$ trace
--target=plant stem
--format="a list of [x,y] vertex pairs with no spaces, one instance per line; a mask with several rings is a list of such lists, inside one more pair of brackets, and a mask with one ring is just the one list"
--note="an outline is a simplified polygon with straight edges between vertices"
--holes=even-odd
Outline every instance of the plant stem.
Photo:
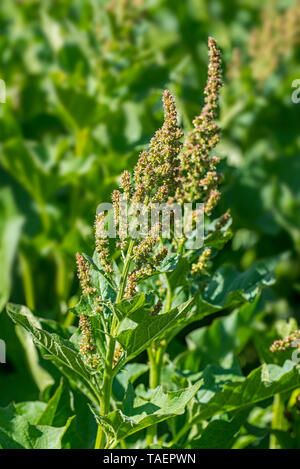
[[[100,415],[104,417],[109,413],[110,409],[110,402],[112,389],[113,371],[113,359],[115,347],[115,338],[110,337],[108,341],[108,346],[106,358],[105,363],[105,367],[103,379],[103,383],[102,394],[100,400]],[[95,449],[104,449],[106,444],[106,437],[101,425],[99,424],[96,438]]]
[[101,425],[98,425],[96,440],[95,444],[94,449],[101,449],[102,447],[102,437],[104,434],[102,430],[102,429]]
[[[112,388],[112,383],[114,375],[113,370],[113,360],[116,342],[113,336],[115,332],[116,322],[115,317],[112,322],[111,333],[113,334],[109,338],[107,344],[107,350],[103,380],[102,394],[100,400],[100,415],[104,417],[110,412],[110,403]],[[134,240],[131,239],[127,252],[121,277],[120,288],[116,299],[116,303],[122,300],[125,291],[127,278],[130,266],[132,252],[134,247]],[[106,437],[101,425],[98,425],[97,437],[96,438],[95,449],[104,449],[106,445]]]
[[130,266],[132,252],[134,247],[134,240],[131,240],[129,244],[123,269],[121,276],[120,287],[117,297],[116,302],[118,303],[123,297],[125,291],[127,278]]
[[[150,361],[150,373],[149,382],[150,388],[154,389],[160,385],[161,377],[161,372],[163,361],[163,356],[166,348],[165,344],[164,346],[160,345],[156,350],[152,350],[151,347],[148,350],[148,354]],[[149,447],[155,440],[157,433],[157,425],[155,424],[148,428],[146,440],[147,447]]]
[[172,290],[170,282],[168,277],[166,273],[165,275],[165,277],[167,284],[167,291],[166,300],[164,308],[164,313],[168,312],[171,308],[172,302]]
[[[285,409],[283,396],[279,394],[278,394],[274,396],[273,407],[273,416],[272,420],[271,427],[274,430],[286,430],[286,421],[284,415],[284,409]],[[281,449],[281,447],[278,441],[276,436],[272,433],[270,436],[270,449]]]
[[23,284],[26,303],[29,309],[34,310],[35,306],[34,288],[34,284],[33,277],[31,269],[30,264],[27,259],[25,254],[22,251],[19,255],[20,263],[21,267]]
[[[160,385],[161,379],[161,373],[163,362],[163,358],[166,348],[166,344],[164,340],[156,348],[152,346],[148,348],[148,355],[150,363],[150,369],[149,382],[150,388],[154,389]],[[165,276],[167,283],[167,292],[165,304],[164,309],[164,314],[170,310],[172,303],[172,291],[170,283],[166,273]],[[147,436],[146,441],[147,447],[151,445],[154,441],[157,434],[157,425],[152,425],[147,432]]]

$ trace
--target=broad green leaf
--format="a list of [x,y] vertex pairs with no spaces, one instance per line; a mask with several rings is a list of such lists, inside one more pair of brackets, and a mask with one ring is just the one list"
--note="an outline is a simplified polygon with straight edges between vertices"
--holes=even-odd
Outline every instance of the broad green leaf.
[[[72,421],[68,429],[63,438],[62,445],[63,449],[94,449],[95,437],[97,433],[97,425],[94,416],[90,413],[89,402],[85,396],[75,391],[76,392],[72,392],[72,408],[74,408],[73,413],[77,416]],[[95,403],[95,407],[97,407],[98,403]]]
[[119,315],[124,317],[129,315],[134,312],[145,304],[146,298],[145,294],[141,292],[141,294],[135,296],[135,297],[127,299],[124,299],[120,302],[115,304],[115,308],[119,311]]
[[148,371],[148,365],[140,363],[128,363],[115,377],[113,383],[113,393],[115,397],[118,401],[122,401],[124,397],[129,382],[133,384],[135,380],[143,374]]
[[234,234],[230,231],[223,231],[219,230],[221,231],[216,231],[207,236],[204,241],[204,246],[206,246],[220,250],[232,239],[233,235]]
[[38,422],[45,409],[48,405],[44,402],[36,401],[25,401],[27,402],[23,402],[14,404],[14,409],[17,415],[23,416],[30,424],[34,425],[38,424]]
[[150,293],[142,293],[128,299],[124,299],[120,302],[115,304],[114,307],[117,316],[120,321],[126,317],[129,317],[133,313],[143,307],[146,308],[151,306],[154,302],[154,295]]
[[203,299],[215,306],[225,308],[235,306],[235,305],[245,301],[253,301],[260,291],[262,286],[268,286],[274,284],[273,262],[264,262],[260,261],[252,265],[249,269],[244,272],[240,273],[230,266],[224,266],[216,272],[206,288],[203,295]]
[[60,449],[61,447],[62,439],[71,422],[70,418],[64,427],[55,427],[40,425],[34,425],[29,422],[26,417],[17,413],[13,403],[11,405],[5,408],[0,408],[0,445],[5,449]]
[[49,333],[53,333],[57,334],[63,338],[69,340],[72,336],[77,330],[77,327],[73,326],[67,326],[67,327],[53,320],[41,318],[39,318],[40,323],[43,329],[49,332]]
[[20,236],[23,223],[23,217],[19,214],[15,205],[11,191],[7,188],[5,188],[0,190],[0,263],[1,267],[0,286],[0,312],[1,312],[9,298],[11,286],[12,266]]
[[40,206],[48,193],[56,190],[58,183],[57,177],[52,177],[46,170],[41,161],[29,145],[19,138],[13,138],[4,145],[0,160],[5,168],[12,176],[16,180],[20,183],[35,200]]
[[186,279],[186,277],[189,272],[191,268],[190,262],[185,258],[181,257],[178,262],[178,264],[176,268],[173,272],[170,273],[169,277],[169,281],[173,291],[174,291],[177,286],[181,286],[186,284],[188,283]]
[[223,248],[228,241],[232,238],[233,234],[231,230],[229,230],[230,225],[231,227],[232,221],[231,216],[225,226],[217,230],[215,229],[215,225],[218,223],[219,219],[215,220],[212,225],[208,228],[208,234],[205,236],[204,241],[204,246],[208,246],[212,248],[219,249],[219,250]]
[[189,334],[186,339],[188,346],[188,350],[186,350],[175,359],[176,366],[183,370],[198,371],[203,369],[210,364],[216,364],[224,368],[232,368],[235,362],[238,367],[238,361],[236,357],[241,351],[254,333],[253,324],[259,313],[257,311],[257,304],[259,297],[252,303],[247,303],[227,316],[214,320],[212,324],[206,327],[196,329]]
[[218,390],[215,383],[216,375],[209,372],[203,375],[204,383],[202,388],[197,395],[197,400],[199,404],[198,414],[195,418],[195,421],[206,420],[216,415],[237,410],[241,410],[265,400],[277,394],[289,391],[300,386],[300,366],[290,361],[286,361],[283,367],[265,364],[254,370],[245,378],[240,378],[235,382],[227,382]]
[[200,438],[197,438],[188,443],[187,447],[193,449],[231,449],[236,437],[240,430],[247,416],[248,412],[242,412],[235,416],[230,420],[221,419],[217,419],[212,421],[206,426],[201,435]]
[[61,106],[59,110],[65,122],[73,128],[76,129],[87,127],[95,122],[96,117],[97,113],[97,102],[93,97],[88,95],[69,88],[65,88],[60,86],[56,86],[56,91],[59,102]]
[[123,410],[116,410],[112,412],[105,417],[97,417],[98,422],[103,425],[108,437],[111,446],[115,446],[119,440],[126,438],[130,435],[147,427],[163,421],[176,415],[182,414],[186,406],[194,396],[201,385],[201,381],[188,388],[172,392],[163,392],[161,386],[151,391],[150,396],[144,397],[135,395],[131,385],[128,386],[123,407]]
[[82,295],[78,304],[77,303],[74,307],[70,308],[70,311],[74,314],[78,316],[82,315],[82,314],[86,316],[91,316],[95,313],[93,313],[94,309],[94,302],[92,298],[88,295]]
[[117,339],[124,349],[126,353],[126,361],[127,361],[140,353],[144,350],[155,340],[159,338],[163,338],[167,333],[167,332],[186,319],[190,315],[194,303],[194,299],[190,299],[190,300],[173,309],[167,313],[155,316],[148,315],[142,319],[138,318],[135,318],[134,314],[129,318],[125,318],[120,324],[117,336]]
[[92,386],[93,378],[91,375],[91,382],[89,383],[85,380],[82,379],[80,375],[53,355],[46,354],[42,352],[42,356],[46,359],[52,361],[60,372],[67,378],[70,385],[73,389],[79,391],[90,400],[96,407],[99,403],[98,390],[97,388],[97,394]]
[[195,299],[196,307],[192,314],[188,315],[182,323],[173,328],[169,336],[169,340],[176,335],[182,328],[195,321],[200,320],[209,315],[227,308],[235,307],[246,302],[252,302],[260,292],[263,286],[268,286],[274,284],[274,275],[273,271],[274,261],[272,258],[269,262],[258,262],[244,272],[239,272],[230,266],[223,267],[215,273],[202,294],[196,294]]
[[45,425],[59,427],[65,425],[68,419],[72,414],[71,403],[70,405],[71,398],[70,394],[62,379],[59,386],[54,394],[47,404],[46,408],[44,409],[42,414],[39,418],[37,424],[40,425]]
[[29,332],[28,332],[21,327],[17,325],[15,327],[17,337],[18,337],[23,348],[27,363],[32,376],[40,392],[42,392],[50,385],[54,384],[54,380],[52,376],[41,366],[38,353],[36,348],[33,342],[32,337]]
[[28,308],[17,305],[9,304],[7,307],[7,311],[12,320],[23,327],[33,336],[35,342],[40,346],[46,350],[48,354],[52,355],[56,361],[61,363],[63,367],[66,367],[77,374],[80,378],[84,380],[85,385],[97,396],[97,386],[96,381],[85,365],[78,352],[70,341],[63,339],[56,334],[51,334],[44,330],[42,330],[40,324],[37,319],[33,317]]
[[165,257],[165,258],[161,263],[159,267],[159,272],[163,273],[170,272],[174,271],[178,265],[178,264],[180,260],[180,256],[176,254],[169,254],[169,255]]

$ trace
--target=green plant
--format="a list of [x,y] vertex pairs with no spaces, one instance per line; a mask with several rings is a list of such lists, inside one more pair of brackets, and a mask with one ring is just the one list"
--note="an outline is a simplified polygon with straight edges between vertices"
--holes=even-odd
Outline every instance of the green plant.
[[[26,307],[10,304],[6,308],[10,317],[30,334],[41,349],[43,357],[50,359],[67,378],[77,400],[80,393],[87,399],[98,426],[97,435],[93,436],[95,448],[128,447],[132,435],[140,435],[139,446],[200,448],[205,447],[229,447],[240,444],[235,437],[252,418],[251,412],[258,403],[300,387],[299,366],[288,360],[282,366],[263,364],[244,377],[234,355],[256,334],[248,327],[255,315],[262,286],[271,284],[274,279],[272,272],[275,261],[255,263],[242,274],[225,262],[222,250],[231,237],[231,219],[228,212],[217,218],[211,217],[220,197],[220,177],[216,170],[219,159],[211,153],[219,140],[220,130],[215,122],[221,79],[221,56],[215,41],[209,38],[210,57],[204,107],[200,115],[193,120],[193,128],[182,142],[183,134],[178,124],[174,100],[169,90],[164,92],[163,99],[165,115],[164,122],[151,141],[148,151],[142,152],[132,174],[126,170],[121,177],[121,190],[113,193],[113,214],[118,228],[117,239],[107,237],[104,213],[96,215],[95,228],[96,248],[92,257],[77,254],[78,274],[82,292],[80,303],[69,311],[80,320],[78,326],[63,326],[52,321],[39,320]],[[74,428],[79,418],[75,405],[71,406],[66,387],[62,382],[48,404],[37,402],[25,406],[16,405],[0,411],[0,445],[43,447],[46,437],[53,447],[77,447]],[[171,238],[164,236],[159,221],[142,240],[124,232],[120,216],[121,201],[141,204],[147,220],[154,203],[180,204],[202,202],[205,219],[204,239],[201,248],[192,249],[187,236],[175,237],[176,225],[174,216]],[[218,316],[230,312],[227,317],[217,319],[211,328],[189,329],[188,347],[172,359],[167,355],[168,348],[183,330],[211,315]],[[21,425],[36,426],[40,436],[24,442],[20,429]],[[149,371],[149,387],[140,382],[134,389],[134,382]],[[191,222],[194,230],[200,213],[193,207]],[[129,214],[129,228],[138,218]],[[161,432],[157,425],[167,421]]]

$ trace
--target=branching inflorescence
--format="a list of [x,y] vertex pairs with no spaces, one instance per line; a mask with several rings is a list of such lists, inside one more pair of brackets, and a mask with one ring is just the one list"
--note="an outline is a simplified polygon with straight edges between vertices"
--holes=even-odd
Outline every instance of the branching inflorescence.
[[209,41],[210,59],[208,69],[208,78],[205,90],[205,105],[200,115],[193,120],[193,129],[187,137],[184,147],[184,151],[181,158],[180,179],[180,186],[177,190],[176,194],[176,198],[182,202],[192,202],[195,200],[201,200],[205,205],[205,213],[209,215],[219,200],[220,194],[217,188],[220,180],[220,175],[217,174],[216,167],[219,162],[219,158],[215,156],[211,156],[211,152],[220,140],[220,130],[215,122],[218,104],[218,99],[220,90],[222,83],[221,54],[214,40],[210,37]]
[[[120,202],[124,201],[129,204],[143,204],[143,209],[149,214],[154,204],[170,203],[200,202],[204,204],[204,213],[209,216],[220,198],[218,187],[221,178],[216,169],[220,158],[210,154],[220,140],[220,130],[216,123],[219,94],[222,83],[221,54],[214,39],[210,37],[208,42],[209,52],[208,80],[205,90],[205,104],[200,115],[194,119],[192,131],[188,135],[183,143],[182,139],[184,135],[178,123],[178,118],[174,99],[169,90],[163,92],[164,123],[151,140],[148,150],[142,152],[132,174],[126,170],[121,177],[120,189],[113,192],[114,219],[118,232],[117,246],[121,249],[123,261],[126,265],[125,274],[121,280],[118,300],[134,297],[137,293],[138,283],[158,273],[161,264],[169,253],[169,247],[162,242],[160,222],[155,225],[144,238],[131,240],[127,232],[128,226],[122,227],[120,221]],[[109,241],[105,229],[105,217],[103,213],[98,213],[95,222],[95,239],[98,264],[105,273],[113,279],[115,275],[109,255]],[[90,282],[89,265],[83,256],[77,254],[78,273],[83,295],[94,297],[94,312],[104,312],[99,305],[99,296],[97,290]],[[212,249],[206,248],[201,253],[197,262],[191,265],[191,274],[200,274],[206,269]],[[161,308],[161,298],[153,309],[156,315]],[[219,221],[219,229],[228,219],[229,215],[225,213],[224,222]],[[87,331],[86,321],[81,319],[80,326],[84,334],[83,323]],[[88,353],[89,347],[83,346],[84,354]],[[195,220],[199,213],[195,210],[193,216]]]
[[[202,214],[198,209],[192,208],[192,223],[196,223],[199,216],[210,216],[220,197],[218,186],[220,182],[220,176],[217,172],[218,157],[211,154],[220,139],[220,130],[216,123],[219,94],[222,85],[221,54],[214,39],[208,38],[209,56],[208,78],[205,90],[205,103],[200,115],[194,119],[192,130],[183,141],[184,134],[179,125],[174,99],[169,90],[163,92],[164,123],[151,140],[148,150],[142,152],[132,174],[127,170],[121,175],[120,189],[114,191],[112,197],[117,240],[110,240],[105,230],[106,220],[103,213],[97,214],[95,225],[95,241],[96,247],[93,259],[77,254],[78,275],[82,291],[82,309],[79,308],[81,336],[80,351],[86,363],[95,369],[103,368],[103,394],[101,402],[101,414],[105,416],[109,409],[109,397],[113,375],[120,365],[126,352],[116,338],[120,319],[116,311],[120,312],[122,303],[137,299],[143,290],[150,298],[144,313],[154,317],[169,312],[172,307],[172,287],[163,265],[172,254],[177,261],[186,253],[185,261],[189,266],[185,273],[196,278],[206,275],[212,251],[209,245],[199,249],[191,258],[185,243],[187,239],[184,234],[178,239],[170,241],[163,236],[162,225],[159,219],[144,236],[133,237],[128,229],[132,219],[130,213],[125,225],[122,220],[123,206],[138,207],[133,216],[135,223],[139,225],[138,216],[142,211],[148,220],[155,204],[163,204],[170,206],[175,203],[181,209],[185,203],[191,204],[198,203],[202,204]],[[148,352],[150,363],[150,381],[152,388],[159,384],[163,353],[168,340],[164,339],[149,345]],[[230,218],[227,213],[212,225],[212,231],[222,230]],[[92,317],[97,319],[101,329],[96,340],[93,328]],[[154,276],[158,275],[158,280],[150,285],[141,283]],[[103,436],[100,431],[97,440],[100,448],[103,443]],[[193,294],[187,291],[186,298],[190,298]],[[113,262],[109,251],[114,250]],[[97,346],[102,343],[102,348]]]

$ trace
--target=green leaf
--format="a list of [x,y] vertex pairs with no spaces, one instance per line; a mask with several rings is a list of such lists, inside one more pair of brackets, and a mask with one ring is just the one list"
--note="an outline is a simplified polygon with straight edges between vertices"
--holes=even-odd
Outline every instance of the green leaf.
[[26,419],[30,424],[35,425],[37,424],[47,405],[45,402],[35,401],[26,401],[28,402],[23,402],[15,404],[14,405],[14,409],[16,413],[17,414],[26,418]]
[[97,102],[93,97],[70,88],[70,89],[58,86],[56,86],[56,90],[57,96],[61,105],[60,112],[66,123],[70,125],[73,129],[79,129],[84,127],[88,127],[95,122],[97,114]]
[[218,270],[213,277],[206,288],[203,295],[204,300],[219,308],[225,308],[234,306],[245,301],[252,302],[260,291],[262,286],[268,286],[273,284],[275,279],[272,270],[273,264],[272,260],[268,262],[261,261],[254,264],[247,270],[241,273],[237,271],[231,266],[225,266]]
[[232,418],[230,421],[221,419],[213,420],[206,426],[201,435],[200,438],[195,439],[188,443],[187,447],[193,449],[230,449],[232,446],[242,426],[246,419],[248,412],[243,412]]
[[[15,406],[12,404],[5,408],[0,408],[0,445],[5,449],[61,449],[62,439],[70,424],[72,419],[68,419],[67,424],[62,427],[54,427],[42,425],[34,425],[29,422],[26,417],[17,413]],[[18,410],[20,411],[20,405]]]
[[35,382],[40,392],[42,392],[50,385],[54,384],[54,380],[52,376],[41,366],[38,352],[33,342],[31,335],[23,328],[17,325],[15,327],[16,334],[20,341],[22,345],[26,359],[28,367]]
[[117,316],[120,321],[124,318],[128,316],[137,310],[145,304],[146,298],[144,293],[139,294],[134,297],[129,299],[124,299],[120,302],[115,304],[115,311]]
[[45,425],[59,427],[64,425],[72,413],[70,402],[70,394],[65,385],[62,379],[61,382],[55,393],[52,397],[48,402],[47,405],[39,419],[37,423],[39,425]]
[[168,336],[169,341],[170,340],[189,324],[196,321],[200,320],[209,315],[227,308],[235,307],[246,302],[253,302],[261,290],[263,286],[268,286],[274,283],[274,276],[273,269],[275,261],[272,259],[265,262],[258,262],[244,272],[239,272],[231,266],[227,266],[223,267],[216,272],[205,289],[202,295],[196,293],[195,300],[196,306],[192,314],[188,315],[182,323],[176,325]]
[[45,198],[51,191],[52,193],[57,189],[58,183],[58,177],[52,177],[47,171],[38,155],[25,142],[19,138],[15,138],[8,141],[4,146],[0,161],[8,172],[19,182],[36,201],[40,205]]
[[133,384],[135,380],[143,374],[148,371],[148,365],[140,363],[130,363],[125,366],[115,377],[113,383],[113,393],[117,401],[122,401],[123,399],[129,382]]
[[95,251],[92,259],[88,255],[84,254],[85,259],[90,263],[91,269],[91,279],[93,284],[100,292],[101,298],[104,300],[109,300],[113,302],[115,301],[117,295],[115,286],[112,281],[100,267],[97,252]]
[[57,368],[61,373],[63,375],[67,378],[70,385],[74,389],[79,391],[90,400],[96,407],[99,403],[98,388],[94,390],[94,386],[92,386],[93,381],[93,377],[91,375],[91,383],[88,383],[87,380],[83,380],[77,373],[68,366],[64,364],[61,360],[57,359],[54,355],[50,355],[42,353],[44,358],[52,361]]
[[1,267],[0,282],[0,312],[1,312],[9,298],[11,286],[12,266],[19,240],[23,223],[23,217],[19,214],[15,205],[11,191],[6,188],[0,190],[0,263]]
[[173,291],[175,290],[177,286],[182,286],[182,285],[187,283],[186,277],[189,272],[191,268],[189,261],[185,258],[181,256],[178,263],[176,268],[169,276],[169,280],[171,287]]
[[252,371],[247,377],[242,379],[237,377],[237,382],[225,382],[224,386],[220,385],[216,386],[216,376],[213,368],[207,370],[203,375],[204,385],[197,395],[197,400],[199,404],[198,415],[194,421],[206,420],[216,415],[237,410],[244,409],[267,399],[277,394],[289,391],[300,386],[300,366],[290,361],[286,361],[283,367],[275,365],[264,365]]
[[257,304],[259,297],[252,303],[247,303],[227,316],[215,319],[211,325],[193,330],[186,339],[189,348],[176,358],[175,362],[176,366],[183,370],[198,371],[203,369],[210,364],[215,364],[225,368],[232,368],[235,364],[239,367],[238,359],[236,357],[241,351],[254,333],[253,324],[258,315],[257,308]]
[[40,346],[46,350],[49,355],[54,357],[56,362],[60,362],[62,366],[68,368],[84,381],[84,385],[86,386],[97,396],[98,387],[96,383],[96,380],[86,367],[78,352],[70,341],[63,339],[56,334],[52,334],[42,329],[38,321],[26,307],[12,304],[7,304],[7,312],[13,321],[25,328],[33,337],[35,342]]
[[93,313],[94,309],[94,300],[88,295],[82,295],[78,304],[77,304],[68,311],[70,311],[74,314],[78,316],[83,315],[87,316],[91,316],[95,313]]
[[180,256],[176,254],[169,254],[169,255],[165,257],[165,258],[161,263],[158,270],[161,273],[171,272],[175,270],[180,260]]
[[187,318],[191,312],[194,302],[193,298],[188,301],[173,309],[167,313],[155,316],[148,315],[141,319],[139,315],[136,319],[134,314],[129,318],[125,318],[120,324],[117,336],[117,340],[122,346],[126,353],[126,361],[127,361],[140,353],[148,347],[153,341],[166,335],[168,331],[174,328],[174,326],[179,324]]
[[127,437],[145,428],[172,417],[184,413],[185,408],[200,387],[202,382],[198,382],[191,387],[173,392],[163,392],[162,388],[160,387],[150,391],[150,396],[135,395],[130,384],[126,393],[123,412],[122,410],[116,410],[107,415],[105,418],[97,416],[98,423],[104,426],[104,430],[108,435],[111,447],[116,445],[118,441]]
[[[207,246],[214,248],[219,250],[223,248],[228,241],[232,238],[233,234],[229,229],[232,223],[232,221],[231,216],[225,226],[220,229],[216,230],[214,226],[218,223],[219,219],[215,220],[210,228],[209,226],[208,229],[208,233],[204,240],[204,247]],[[210,229],[211,227],[211,231],[210,233]]]
[[[97,425],[95,419],[91,414],[89,406],[89,401],[80,393],[76,392],[72,393],[72,408],[74,407],[73,413],[77,416],[72,421],[70,426],[64,436],[62,444],[63,449],[93,449],[95,441],[95,436],[97,433]],[[94,407],[98,407],[96,403]]]
[[150,293],[146,294],[147,293],[142,293],[128,299],[124,299],[118,303],[115,304],[115,311],[117,316],[120,321],[126,317],[130,316],[132,314],[143,307],[146,308],[147,306],[150,307],[154,302],[154,294]]

